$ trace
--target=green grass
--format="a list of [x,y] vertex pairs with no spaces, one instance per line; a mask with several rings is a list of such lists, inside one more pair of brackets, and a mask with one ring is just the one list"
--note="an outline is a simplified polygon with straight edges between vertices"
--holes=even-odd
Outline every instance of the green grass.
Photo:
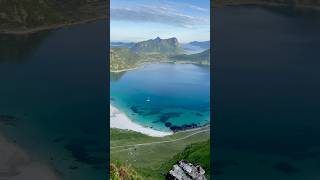
[[176,155],[170,160],[162,165],[161,170],[164,173],[169,171],[172,167],[176,163],[181,160],[185,160],[195,165],[201,165],[201,166],[206,172],[208,179],[210,179],[210,174],[211,170],[210,165],[210,139],[206,141],[192,144],[188,146],[181,152]]
[[110,166],[110,179],[113,180],[142,180],[142,178],[130,165],[118,163],[114,164],[112,163]]
[[141,58],[141,56],[133,52],[132,52],[127,48],[114,48],[110,49],[110,70],[113,71],[117,71],[121,70],[134,68],[137,67],[139,62]]
[[[166,164],[171,160],[178,154],[184,151],[186,147],[192,144],[209,140],[210,136],[210,127],[204,127],[196,130],[180,132],[174,134],[174,135],[163,137],[151,137],[138,133],[130,131],[123,130],[111,129],[110,136],[111,134],[111,163],[126,163],[132,166],[137,172],[139,174],[145,179],[164,179],[165,172],[161,171],[161,167]],[[169,141],[176,140],[187,136],[190,136],[187,138],[172,142],[168,142],[155,144],[149,144],[137,146],[133,146],[136,144],[148,143],[164,141]],[[117,146],[127,146],[125,147],[115,147]]]

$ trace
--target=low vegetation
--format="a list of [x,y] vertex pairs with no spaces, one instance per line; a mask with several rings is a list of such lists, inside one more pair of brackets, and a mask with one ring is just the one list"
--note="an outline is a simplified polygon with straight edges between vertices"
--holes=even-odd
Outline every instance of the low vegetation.
[[202,169],[203,167],[206,172],[205,174],[209,180],[210,178],[210,174],[211,170],[210,165],[210,140],[205,141],[192,144],[188,146],[181,152],[177,154],[170,160],[162,165],[161,169],[162,173],[168,172],[172,167],[176,163],[181,160],[184,160],[191,163],[195,165],[201,165]]
[[[163,167],[180,153],[184,152],[186,148],[192,144],[198,143],[200,142],[209,141],[210,137],[210,127],[202,127],[204,128],[195,129],[188,131],[178,132],[173,135],[164,137],[152,137],[144,135],[140,133],[125,130],[111,129],[110,135],[111,157],[111,163],[115,164],[118,163],[126,163],[130,165],[142,178],[142,179],[163,180],[167,172],[163,171]],[[201,163],[202,166],[207,167],[206,164],[202,163],[203,160],[196,162],[199,164]],[[199,148],[196,153],[202,153]],[[197,157],[190,155],[190,159]],[[207,157],[205,154],[203,158]],[[197,145],[192,147],[198,147]],[[206,153],[205,151],[202,152]]]
[[113,162],[111,165],[110,163],[110,180],[142,180],[142,178],[132,167],[132,166],[124,164],[118,163],[114,164]]
[[185,54],[180,55],[176,55],[169,57],[170,60],[177,63],[192,63],[197,64],[210,65],[210,49],[209,49],[199,53],[187,55]]
[[131,51],[127,48],[113,48],[111,49],[110,50],[110,67],[111,71],[120,71],[126,69],[130,69],[135,67],[138,66],[139,63],[142,57],[136,53],[135,53]]

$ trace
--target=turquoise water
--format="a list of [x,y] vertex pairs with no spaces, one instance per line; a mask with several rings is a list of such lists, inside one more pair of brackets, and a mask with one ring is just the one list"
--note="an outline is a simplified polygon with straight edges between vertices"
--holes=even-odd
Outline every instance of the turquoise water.
[[133,121],[145,126],[151,127],[158,130],[165,131],[176,131],[205,125],[209,123],[210,115],[210,101],[209,97],[210,91],[210,70],[208,66],[201,66],[189,64],[150,64],[141,68],[123,73],[111,73],[111,86],[110,90],[111,96],[111,103],[116,107],[127,114]]

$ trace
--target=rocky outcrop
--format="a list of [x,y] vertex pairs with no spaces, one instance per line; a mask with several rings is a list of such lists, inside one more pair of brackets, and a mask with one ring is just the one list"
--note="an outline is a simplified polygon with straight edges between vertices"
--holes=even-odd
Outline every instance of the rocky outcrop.
[[136,53],[151,54],[165,54],[170,55],[182,53],[182,50],[178,41],[175,37],[167,39],[162,39],[158,37],[157,38],[139,42],[134,45],[131,49],[132,51]]
[[185,161],[181,160],[177,164],[176,163],[166,176],[166,180],[206,180],[205,174],[205,170],[199,165],[194,166],[194,165]]

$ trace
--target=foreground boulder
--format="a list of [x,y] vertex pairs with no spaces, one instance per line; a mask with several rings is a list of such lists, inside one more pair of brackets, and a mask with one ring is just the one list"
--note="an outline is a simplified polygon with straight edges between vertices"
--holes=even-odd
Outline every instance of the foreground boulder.
[[166,176],[166,180],[206,180],[205,174],[205,170],[199,165],[194,166],[194,165],[185,161],[181,160],[177,164],[176,163]]

